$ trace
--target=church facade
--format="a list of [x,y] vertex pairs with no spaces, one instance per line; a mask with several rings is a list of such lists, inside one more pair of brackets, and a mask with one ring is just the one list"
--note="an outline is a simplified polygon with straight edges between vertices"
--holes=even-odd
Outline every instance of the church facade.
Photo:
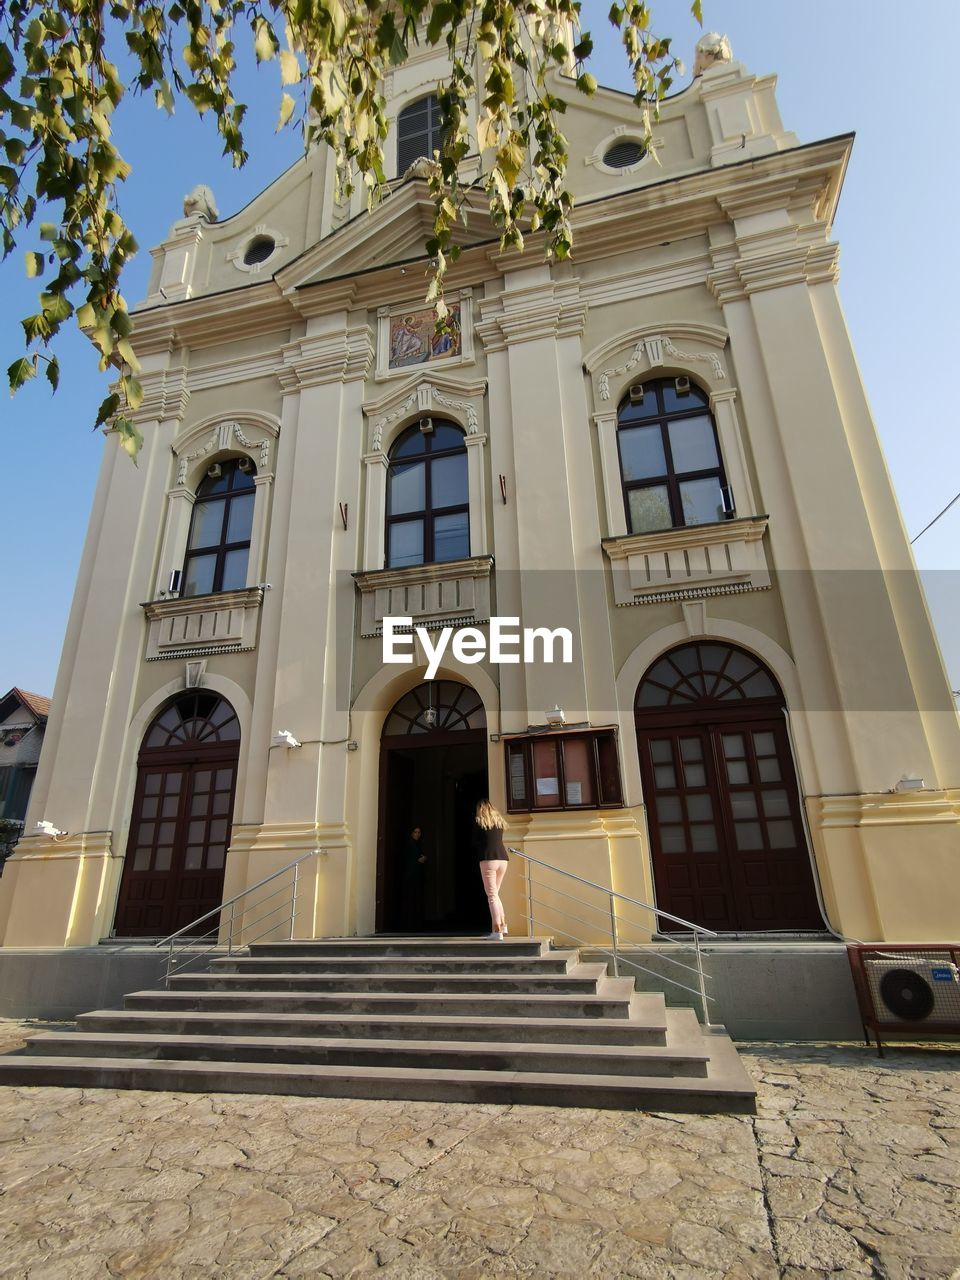
[[[429,200],[417,163],[437,142],[435,53],[417,55],[391,75],[390,192],[375,210],[337,201],[326,154],[309,154],[238,214],[219,220],[209,191],[197,190],[155,256],[149,294],[133,313],[145,394],[138,416],[146,440],[138,468],[108,440],[25,835],[0,880],[0,936],[5,947],[81,947],[107,937],[163,937],[316,847],[296,923],[301,935],[485,931],[485,905],[467,843],[473,805],[486,795],[508,816],[508,841],[529,855],[725,935],[913,941],[949,939],[960,916],[960,728],[837,297],[838,249],[830,234],[853,139],[801,143],[781,125],[771,76],[753,76],[717,41],[703,49],[693,84],[665,102],[649,155],[627,96],[604,88],[566,115],[576,209],[574,259],[548,264],[536,250],[504,253],[481,207],[472,213],[448,282],[451,325],[439,336],[424,301]],[[569,630],[571,660],[500,661],[447,646],[430,681],[424,640],[410,642],[408,663],[384,662],[384,618],[439,638],[443,628]],[[428,860],[421,902],[404,893],[403,847],[417,825]],[[519,931],[524,877],[509,879],[508,911]]]

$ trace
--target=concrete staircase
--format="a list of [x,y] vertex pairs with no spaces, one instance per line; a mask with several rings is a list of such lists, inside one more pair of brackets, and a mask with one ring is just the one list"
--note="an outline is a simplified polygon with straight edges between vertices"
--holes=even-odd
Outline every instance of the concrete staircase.
[[632,978],[610,978],[603,963],[582,963],[576,951],[552,950],[548,939],[350,939],[253,945],[246,953],[215,958],[207,971],[174,976],[169,989],[128,994],[123,1011],[103,1010],[79,1016],[76,1032],[36,1034],[17,1053],[0,1056],[0,1084],[68,1086],[564,1105],[699,1112],[754,1112],[755,1090],[726,1034],[704,1035],[692,1009],[666,1009],[661,994],[636,994]]

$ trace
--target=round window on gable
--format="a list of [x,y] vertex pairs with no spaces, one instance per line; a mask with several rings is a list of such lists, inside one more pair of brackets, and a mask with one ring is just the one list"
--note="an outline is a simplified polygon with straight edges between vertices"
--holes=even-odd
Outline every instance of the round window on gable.
[[633,166],[643,159],[647,153],[647,147],[642,143],[635,140],[621,140],[614,144],[604,153],[603,160],[604,165],[612,169],[623,169]]
[[276,247],[276,242],[271,236],[261,235],[255,237],[246,248],[243,255],[243,263],[247,266],[259,265],[271,257]]

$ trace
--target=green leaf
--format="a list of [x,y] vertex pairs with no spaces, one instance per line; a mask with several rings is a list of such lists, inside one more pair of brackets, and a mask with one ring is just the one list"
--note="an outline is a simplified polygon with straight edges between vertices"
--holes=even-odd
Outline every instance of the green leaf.
[[47,359],[45,371],[46,376],[51,385],[52,391],[56,393],[59,383],[59,365],[56,356]]
[[114,430],[118,433],[120,446],[130,457],[137,466],[137,457],[143,446],[144,438],[134,422],[124,416],[119,416],[113,423]]
[[34,361],[27,357],[21,357],[8,367],[8,377],[11,395],[15,393],[22,385],[37,375],[37,369]]
[[254,35],[255,35],[254,44],[256,58],[258,62],[271,60],[276,54],[279,47],[279,43],[275,34],[268,21],[262,17],[258,17],[255,24]]
[[44,269],[45,261],[44,257],[41,253],[33,251],[27,251],[25,256],[26,262],[26,274],[28,278],[33,278],[42,274]]
[[94,426],[96,427],[106,423],[116,413],[120,403],[120,397],[118,393],[114,392],[107,396],[100,405]]

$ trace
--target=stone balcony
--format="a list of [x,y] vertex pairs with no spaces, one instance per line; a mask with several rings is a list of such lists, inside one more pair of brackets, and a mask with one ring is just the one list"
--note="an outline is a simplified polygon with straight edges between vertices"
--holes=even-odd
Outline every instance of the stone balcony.
[[142,605],[146,616],[148,630],[146,660],[193,657],[252,650],[256,647],[258,622],[264,589],[257,586],[218,594],[183,598],[176,597],[148,602]]
[[638,605],[766,589],[770,587],[770,576],[763,545],[763,536],[768,524],[766,515],[702,525],[687,526],[649,533],[603,539],[603,547],[612,567],[615,602],[617,606]]
[[384,616],[411,617],[413,626],[433,627],[471,625],[488,621],[490,616],[492,556],[485,555],[455,561],[358,572],[353,574],[361,599],[361,637],[381,636]]

